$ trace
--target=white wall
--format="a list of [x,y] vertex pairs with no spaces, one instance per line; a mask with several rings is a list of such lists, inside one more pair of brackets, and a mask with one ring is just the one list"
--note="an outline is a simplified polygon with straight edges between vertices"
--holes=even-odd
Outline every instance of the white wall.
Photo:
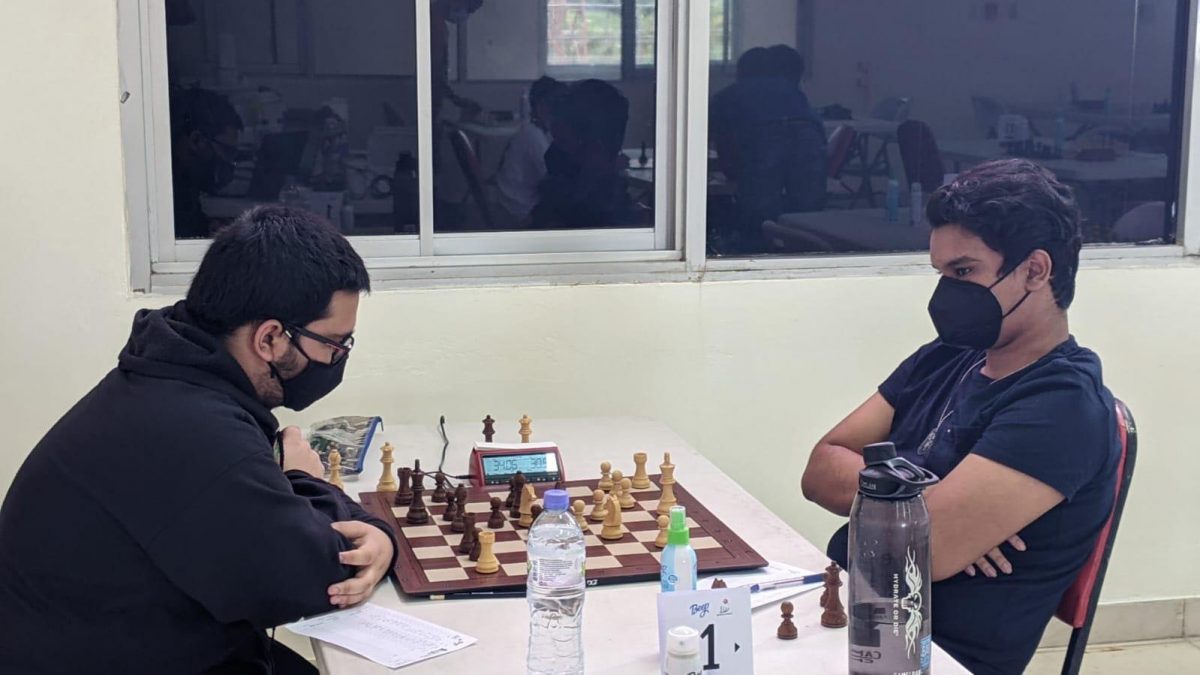
[[[348,413],[382,414],[390,422],[432,423],[440,413],[456,420],[495,418],[636,415],[665,421],[811,540],[821,543],[835,522],[801,499],[796,484],[810,445],[823,431],[869,392],[897,361],[931,332],[923,309],[934,278],[905,276],[761,282],[430,290],[376,293],[362,304],[359,345],[342,389],[294,421]],[[128,289],[113,3],[33,0],[0,8],[0,62],[37,65],[0,70],[0,89],[22,95],[0,109],[0,128],[22,132],[8,135],[0,175],[0,205],[8,259],[0,271],[0,340],[5,386],[0,389],[0,493],[43,432],[114,363],[135,309],[172,300],[131,296]],[[1106,593],[1109,600],[1200,595],[1200,544],[1192,526],[1200,516],[1200,495],[1194,486],[1200,463],[1193,438],[1200,376],[1200,309],[1200,268],[1184,265],[1083,272],[1073,320],[1076,333],[1104,356],[1108,383],[1131,404],[1142,426],[1141,456]]]

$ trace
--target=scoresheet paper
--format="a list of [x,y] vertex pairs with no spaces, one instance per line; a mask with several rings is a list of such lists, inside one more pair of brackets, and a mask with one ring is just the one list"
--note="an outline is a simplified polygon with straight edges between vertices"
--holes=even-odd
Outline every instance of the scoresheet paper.
[[374,604],[368,603],[361,606],[299,621],[285,626],[292,632],[342,647],[388,668],[398,668],[463,649],[477,642],[476,638]]

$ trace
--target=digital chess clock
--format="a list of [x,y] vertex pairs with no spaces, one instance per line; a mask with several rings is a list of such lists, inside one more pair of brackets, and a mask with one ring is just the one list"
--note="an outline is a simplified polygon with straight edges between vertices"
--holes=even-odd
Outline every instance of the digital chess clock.
[[472,451],[470,477],[474,486],[507,485],[516,473],[521,472],[529,483],[554,483],[560,480],[566,480],[564,467],[558,446],[552,443],[525,443],[513,444],[477,443]]

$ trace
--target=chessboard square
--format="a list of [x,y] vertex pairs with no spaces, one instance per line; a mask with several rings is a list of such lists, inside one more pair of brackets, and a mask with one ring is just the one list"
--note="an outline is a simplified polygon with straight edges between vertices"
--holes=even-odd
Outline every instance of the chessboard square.
[[658,536],[658,529],[653,529],[651,530],[644,530],[632,531],[631,534],[640,542],[653,542]]
[[521,541],[521,538],[518,531],[510,527],[508,529],[494,530],[488,530],[494,532],[496,542]]
[[631,488],[630,493],[661,493],[660,489],[652,482],[650,487],[644,488]]
[[655,551],[651,553],[652,557],[657,561],[661,563],[661,557],[662,555],[661,551]]
[[599,539],[599,537],[593,534],[585,534],[584,541],[586,547],[591,547],[602,546],[603,544],[602,540]]
[[528,538],[528,534],[529,530],[524,528],[520,529],[514,529],[521,541],[526,541]]
[[611,569],[621,567],[621,564],[615,556],[608,555],[604,556],[588,557],[586,561],[586,566],[588,570],[596,570]]
[[[468,502],[466,512],[472,514],[490,514],[491,512],[490,503],[476,502]],[[476,523],[482,523],[478,518]]]
[[423,570],[428,581],[432,583],[439,583],[460,581],[464,581],[468,579],[467,572],[461,568],[448,568],[444,569],[429,569]]
[[630,510],[622,512],[622,522],[634,522],[655,521],[657,516],[649,511],[637,510]]
[[589,523],[589,529],[593,535],[599,535],[603,528],[603,523]]
[[457,553],[448,545],[445,546],[423,547],[413,549],[413,554],[417,559],[422,560],[454,557]]
[[572,486],[567,488],[568,496],[573,499],[579,498],[591,498],[595,491],[587,486]]
[[496,554],[518,552],[524,552],[526,549],[526,544],[519,540],[514,541],[508,541],[495,543],[493,549]]
[[524,561],[520,563],[502,564],[501,568],[506,576],[515,577],[525,576],[527,572],[528,566]]
[[618,560],[621,566],[626,568],[651,567],[655,566],[656,562],[651,553],[643,547],[640,551],[635,554],[624,555],[618,556]]
[[642,500],[639,499],[638,502],[640,506],[648,512],[656,512],[659,501],[658,499]]
[[440,537],[444,535],[439,525],[425,525],[423,526],[403,526],[403,534],[408,539],[413,539],[425,537]]
[[722,548],[721,544],[713,537],[697,537],[690,540],[691,545],[694,550],[717,549]]
[[620,556],[625,556],[642,554],[647,553],[646,545],[640,542],[634,543],[621,543],[609,544],[605,547],[611,555]]

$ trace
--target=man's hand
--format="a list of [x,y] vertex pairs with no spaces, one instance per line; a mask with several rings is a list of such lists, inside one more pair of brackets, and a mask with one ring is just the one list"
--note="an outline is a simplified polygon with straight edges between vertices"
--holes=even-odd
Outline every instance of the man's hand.
[[[963,571],[969,576],[975,577],[977,573],[976,568],[988,577],[993,578],[998,577],[997,568],[1005,574],[1013,573],[1013,567],[997,546]],[[1006,541],[1017,550],[1022,552],[1026,550],[1026,545],[1019,536],[1014,535]]]
[[322,478],[324,474],[324,466],[319,456],[304,439],[300,429],[294,426],[290,426],[283,429],[282,433],[283,471],[299,470],[316,478]]
[[361,603],[369,597],[378,583],[387,573],[394,551],[393,541],[377,527],[358,521],[333,522],[332,527],[350,540],[354,548],[339,554],[340,562],[347,565],[357,566],[361,568],[353,578],[333,585],[328,589],[331,604],[342,609]]

